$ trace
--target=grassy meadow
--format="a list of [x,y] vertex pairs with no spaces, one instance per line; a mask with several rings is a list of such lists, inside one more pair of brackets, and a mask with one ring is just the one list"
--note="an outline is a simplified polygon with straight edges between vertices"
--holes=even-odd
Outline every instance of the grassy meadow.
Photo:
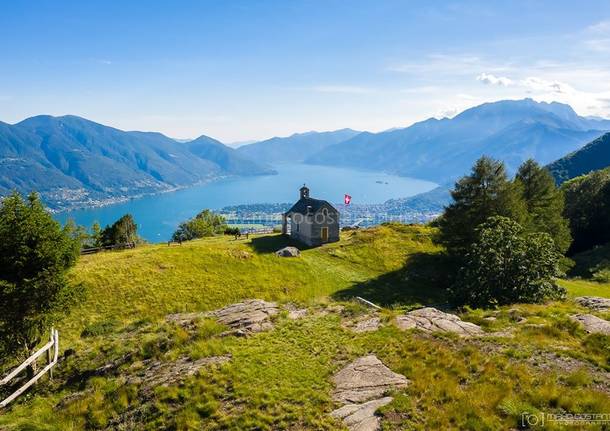
[[[432,243],[433,228],[392,224],[369,229],[343,232],[341,242],[303,251],[299,259],[278,258],[272,253],[288,242],[278,234],[234,241],[232,237],[205,239],[177,245],[147,245],[136,249],[82,257],[71,275],[72,282],[84,289],[83,299],[58,326],[63,349],[74,351],[58,367],[54,381],[41,383],[0,416],[0,430],[160,429],[181,430],[336,430],[345,428],[327,414],[333,410],[331,375],[348,362],[367,353],[375,353],[391,370],[405,375],[412,383],[394,394],[394,401],[380,410],[384,430],[468,429],[473,430],[517,429],[521,423],[521,413],[562,412],[577,413],[610,412],[610,337],[585,334],[568,316],[584,310],[571,301],[516,305],[492,310],[461,310],[461,318],[480,325],[490,336],[467,340],[450,335],[400,331],[391,322],[394,315],[421,305],[444,306],[441,250]],[[169,313],[211,310],[246,298],[259,298],[309,308],[306,318],[291,321],[283,311],[275,320],[275,329],[248,337],[220,336],[225,328],[208,319],[200,319],[191,331],[166,322],[164,318]],[[230,361],[206,367],[180,385],[158,386],[149,391],[131,378],[152,363],[166,364],[186,356],[194,360],[230,354]],[[384,306],[381,330],[355,334],[344,325],[371,311],[350,300],[356,294]],[[578,279],[560,280],[571,296],[594,295],[610,297],[610,285]],[[111,373],[96,372],[107,364],[117,365]],[[342,311],[330,312],[329,305],[343,304]],[[545,429],[564,429],[549,423]]]

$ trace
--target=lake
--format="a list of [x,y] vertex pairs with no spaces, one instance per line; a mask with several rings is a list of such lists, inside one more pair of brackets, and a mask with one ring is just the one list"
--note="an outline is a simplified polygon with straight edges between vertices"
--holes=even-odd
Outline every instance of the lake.
[[192,217],[205,208],[218,209],[230,205],[260,203],[276,203],[293,202],[299,199],[299,189],[305,182],[310,189],[312,197],[324,199],[334,203],[343,202],[344,194],[352,195],[352,203],[381,203],[393,198],[407,197],[434,189],[437,184],[427,181],[374,172],[332,167],[300,164],[279,164],[273,167],[277,170],[278,175],[221,179],[204,185],[199,185],[173,192],[153,195],[99,208],[83,209],[59,213],[55,215],[56,219],[63,223],[71,217],[77,224],[89,227],[96,221],[100,223],[102,227],[115,221],[127,212],[133,215],[138,226],[138,233],[149,242],[161,242],[169,239],[179,223]]

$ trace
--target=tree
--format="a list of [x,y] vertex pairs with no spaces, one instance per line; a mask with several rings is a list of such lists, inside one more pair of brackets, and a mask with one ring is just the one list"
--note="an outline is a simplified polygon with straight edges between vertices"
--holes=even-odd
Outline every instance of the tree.
[[544,232],[549,234],[553,239],[558,251],[562,254],[566,252],[572,240],[568,221],[563,215],[564,207],[564,197],[562,192],[556,187],[554,179],[548,170],[541,167],[534,160],[530,159],[521,165],[514,180],[519,183],[522,196],[526,206],[528,217],[525,226],[530,232]]
[[546,298],[563,296],[566,292],[554,282],[554,278],[560,275],[559,266],[560,254],[558,253],[551,237],[545,233],[528,233],[517,223],[509,218],[496,216],[490,218],[476,230],[476,240],[469,248],[465,259],[465,263],[460,270],[456,281],[451,290],[454,301],[461,304],[468,304],[472,306],[483,306],[509,304],[516,302],[539,302]]
[[101,247],[102,245],[102,230],[100,225],[99,222],[95,221],[92,226],[91,228],[91,232],[89,242],[90,240],[89,246],[92,247]]
[[126,214],[116,221],[113,225],[105,227],[100,236],[102,245],[107,246],[129,243],[136,243],[139,239],[137,233],[137,226],[133,218],[130,214]]
[[223,233],[227,227],[224,217],[221,216],[207,209],[201,212],[191,219],[180,224],[178,228],[174,233],[172,237],[173,241],[183,241],[210,236]]
[[40,341],[44,332],[57,316],[59,312],[70,304],[77,290],[66,282],[66,272],[76,261],[79,251],[79,240],[69,225],[62,229],[45,209],[36,194],[30,194],[26,201],[16,192],[3,199],[0,205],[0,282],[0,345],[1,357],[17,354],[28,356]]
[[610,168],[593,172],[587,175],[575,178],[564,183],[562,187],[565,197],[565,215],[568,219],[574,241],[570,249],[571,253],[587,250],[597,245],[601,245],[610,242]]
[[456,184],[452,194],[454,202],[447,207],[444,213],[437,222],[439,229],[438,241],[445,246],[450,254],[454,256],[460,256],[476,238],[476,228],[490,217],[498,215],[508,217],[520,223],[526,219],[526,209],[518,184],[512,183],[507,177],[504,164],[500,162],[487,157],[482,157],[473,166],[471,174],[460,179]]

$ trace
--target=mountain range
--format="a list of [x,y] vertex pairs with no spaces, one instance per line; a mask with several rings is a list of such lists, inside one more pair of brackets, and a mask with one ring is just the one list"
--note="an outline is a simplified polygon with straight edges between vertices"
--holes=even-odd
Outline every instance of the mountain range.
[[561,183],[575,177],[587,174],[592,171],[602,169],[610,166],[610,133],[607,133],[578,150],[548,165],[548,167],[558,183]]
[[329,146],[341,143],[361,133],[351,129],[342,129],[340,130],[325,132],[316,132],[296,133],[288,137],[276,137],[266,140],[242,146],[237,149],[239,153],[255,160],[268,163],[287,162],[299,163],[304,161],[315,154]]
[[180,143],[159,133],[145,132],[126,132],[74,116],[36,116],[13,125],[0,122],[0,196],[15,190],[26,193],[32,190],[40,192],[45,202],[53,209],[57,209],[96,205],[139,195],[170,190],[191,185],[227,175],[257,175],[274,173],[273,168],[251,160],[211,138],[203,136],[186,143]]
[[508,100],[485,104],[466,110],[453,118],[429,119],[405,128],[378,133],[363,132],[347,140],[327,147],[307,158],[305,163],[339,166],[377,170],[440,182],[450,181],[468,172],[473,162],[483,154],[503,160],[511,173],[527,158],[533,158],[544,165],[578,149],[610,129],[610,120],[584,117],[577,115],[570,106],[556,102],[548,103],[525,100]]
[[[504,161],[511,173],[526,159],[533,158],[542,164],[552,163],[551,168],[558,181],[610,165],[609,136],[600,137],[610,130],[610,120],[578,116],[570,106],[556,102],[548,103],[526,99],[497,101],[473,107],[452,118],[430,119],[405,127],[374,133],[344,129],[327,132],[308,132],[273,138],[233,149],[205,135],[190,141],[178,141],[155,132],[126,132],[74,116],[36,116],[13,125],[0,122],[0,196],[15,190],[25,193],[34,190],[39,191],[49,207],[59,209],[100,205],[146,194],[173,190],[225,176],[274,174],[272,164],[284,162],[318,164],[381,171],[435,181],[445,186],[469,171],[474,161],[484,154]],[[440,192],[433,196],[438,201]]]

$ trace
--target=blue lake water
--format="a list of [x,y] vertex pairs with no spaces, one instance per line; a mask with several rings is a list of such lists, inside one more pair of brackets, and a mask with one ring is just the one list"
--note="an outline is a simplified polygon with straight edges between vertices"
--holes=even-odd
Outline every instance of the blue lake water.
[[298,199],[299,189],[305,182],[310,189],[312,197],[323,199],[336,203],[343,202],[344,193],[352,196],[352,203],[381,203],[393,198],[406,197],[431,190],[437,185],[427,181],[367,171],[301,164],[279,164],[275,166],[279,175],[224,179],[174,192],[149,196],[99,208],[77,210],[55,214],[56,219],[63,223],[70,218],[78,224],[89,227],[96,221],[103,226],[112,223],[126,213],[132,214],[138,225],[138,232],[142,237],[151,242],[168,241],[179,223],[192,217],[205,208],[218,209],[230,205],[257,203],[274,203],[293,202]]

